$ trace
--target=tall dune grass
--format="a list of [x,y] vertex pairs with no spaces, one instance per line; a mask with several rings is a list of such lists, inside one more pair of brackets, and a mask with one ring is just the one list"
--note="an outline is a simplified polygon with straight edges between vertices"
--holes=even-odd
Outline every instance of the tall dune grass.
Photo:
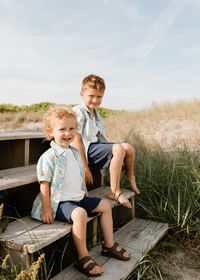
[[178,150],[171,152],[166,152],[163,148],[159,147],[155,148],[147,145],[142,140],[130,135],[130,142],[132,142],[136,148],[137,152],[136,164],[135,168],[138,185],[141,191],[141,195],[137,197],[136,204],[136,212],[139,217],[165,222],[169,224],[174,233],[181,233],[191,237],[195,235],[200,237],[200,175],[199,171],[200,161],[200,153],[192,152],[185,147],[183,150]]
[[5,113],[0,113],[0,131],[17,130],[38,130],[42,129],[42,117],[43,113],[39,112],[3,112]]
[[[182,150],[179,148],[172,151],[166,151],[164,147],[158,146],[157,143],[151,144],[147,142],[139,136],[131,133],[127,140],[135,146],[137,152],[135,168],[136,177],[138,186],[141,191],[140,195],[136,197],[136,217],[155,220],[156,221],[164,222],[169,224],[169,229],[168,233],[162,241],[148,254],[139,262],[137,267],[132,273],[127,280],[131,280],[158,279],[162,280],[181,279],[199,279],[200,273],[199,269],[200,245],[200,174],[199,170],[200,164],[200,154],[196,151],[192,151],[185,145]],[[194,269],[197,278],[183,278],[182,266],[189,271]],[[181,257],[177,256],[179,251],[182,253]],[[125,185],[126,189],[129,186]]]

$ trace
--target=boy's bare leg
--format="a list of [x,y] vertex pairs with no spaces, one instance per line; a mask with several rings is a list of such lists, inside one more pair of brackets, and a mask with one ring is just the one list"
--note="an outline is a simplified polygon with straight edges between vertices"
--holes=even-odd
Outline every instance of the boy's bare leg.
[[[100,223],[104,238],[104,245],[109,248],[111,248],[114,244],[113,227],[112,210],[110,204],[106,199],[102,199],[98,206],[94,210],[93,212],[96,212],[101,213],[100,219]],[[124,252],[124,257],[128,257],[129,256],[128,252]],[[119,246],[116,248],[120,251],[122,248]]]
[[122,144],[114,144],[113,147],[113,156],[111,160],[109,169],[110,173],[110,191],[107,196],[111,199],[115,198],[118,202],[122,204],[126,207],[128,208],[132,208],[131,204],[127,198],[121,193],[120,186],[120,179],[122,168],[123,163],[125,155],[125,149],[120,145]]
[[[88,217],[86,212],[83,208],[79,207],[78,207],[74,209],[71,215],[71,218],[73,222],[72,229],[72,235],[78,254],[78,258],[80,259],[86,256],[89,256],[89,254],[86,243],[86,235],[87,223],[87,219]],[[102,273],[104,271],[102,267],[98,266],[96,266],[89,272],[92,274]],[[87,267],[88,264],[92,262],[92,260],[89,260],[88,262],[84,264],[84,267]]]
[[134,154],[134,150],[132,146],[130,144],[126,143],[124,143],[120,144],[124,147],[125,151],[126,152],[124,161],[126,169],[126,177],[127,179],[130,183],[132,191],[133,191],[137,194],[140,194],[140,192],[138,188],[135,180],[134,169],[134,158],[135,158]]

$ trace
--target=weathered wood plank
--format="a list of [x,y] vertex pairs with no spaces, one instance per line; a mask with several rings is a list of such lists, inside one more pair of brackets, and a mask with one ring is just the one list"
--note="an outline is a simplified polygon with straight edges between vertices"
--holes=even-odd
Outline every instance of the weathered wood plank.
[[[101,279],[105,280],[116,279],[125,279],[133,270],[144,255],[146,253],[159,241],[166,232],[168,228],[167,224],[144,220],[138,220],[136,219],[134,223],[131,221],[115,233],[115,240],[119,242],[123,246],[131,253],[131,259],[126,262],[104,257],[100,255],[101,247],[100,245],[94,247],[90,252],[91,256],[104,268],[105,272],[102,276],[92,279]],[[89,278],[80,273],[71,265],[66,269],[51,279],[54,280],[70,280],[87,279]]]
[[[105,186],[107,187],[103,187],[92,190],[89,192],[91,196],[95,196],[103,198],[106,198],[106,196],[109,190],[109,187]],[[135,195],[136,194],[129,190],[124,189],[126,190],[123,190],[123,193],[128,199],[133,198],[134,198]],[[108,199],[111,205],[111,207],[115,207],[121,204],[119,204],[119,203],[113,200],[109,199]]]
[[15,249],[21,251],[25,253],[33,253],[41,249],[57,240],[70,233],[71,231],[71,226],[70,224],[57,221],[56,221],[52,224],[42,224],[38,227],[34,229],[23,233],[23,234],[19,235],[13,239],[7,240],[6,245],[9,248]]
[[22,234],[30,230],[32,230],[39,226],[40,226],[43,224],[42,222],[38,220],[32,219],[28,216],[25,217],[20,219],[16,219],[15,221],[9,223],[5,231],[6,232],[1,233],[0,236],[0,242],[2,241],[4,242],[8,240],[13,239]]
[[[33,253],[41,249],[57,240],[70,233],[72,225],[68,223],[66,223],[59,221],[54,221],[54,223],[50,224],[44,224],[38,221],[33,220],[29,220],[32,221],[32,225],[34,224],[35,226],[30,226],[33,228],[29,229],[27,228],[29,227],[24,226],[24,232],[22,229],[21,234],[18,234],[11,238],[9,238],[9,234],[7,238],[3,238],[1,236],[0,242],[3,242],[6,246],[8,248],[14,249],[19,251],[23,251],[25,253]],[[90,217],[89,219],[88,217],[88,222],[96,218],[97,217]],[[29,222],[30,224],[31,225],[31,222]]]
[[37,181],[36,166],[35,164],[31,165],[25,166],[20,167],[12,168],[1,170],[0,171],[0,191],[3,190],[7,189],[24,185],[32,183]]
[[41,138],[45,138],[44,132],[40,131],[8,131],[6,132],[1,132],[0,135],[0,141],[8,140],[23,139],[28,139]]

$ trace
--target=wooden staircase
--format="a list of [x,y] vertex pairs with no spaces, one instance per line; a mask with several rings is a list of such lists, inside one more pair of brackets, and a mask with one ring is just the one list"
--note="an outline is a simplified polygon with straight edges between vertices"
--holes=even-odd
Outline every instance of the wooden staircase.
[[[108,258],[100,255],[101,247],[98,232],[98,215],[88,219],[88,235],[90,239],[91,248],[90,253],[98,263],[104,267],[105,273],[97,279],[125,279],[132,271],[147,252],[153,248],[166,232],[168,228],[167,224],[160,223],[153,221],[139,219],[135,219],[135,197],[133,192],[125,190],[124,194],[131,201],[133,208],[128,209],[111,200],[109,200],[113,209],[114,229],[115,240],[131,253],[131,259],[126,262]],[[32,204],[36,191],[40,188],[37,182],[36,169],[36,163],[39,157],[49,146],[43,141],[44,135],[40,132],[21,132],[13,133],[0,134],[0,150],[2,157],[0,168],[0,190],[1,194],[10,192],[15,189],[16,195],[15,199],[18,201],[17,192],[21,190],[26,190],[24,200],[22,204],[26,209],[26,203]],[[55,221],[52,225],[43,224],[42,222],[31,219],[30,215],[27,216],[11,221],[4,232],[0,234],[0,254],[3,258],[9,252],[13,264],[21,263],[23,269],[30,267],[33,261],[36,253],[41,252],[53,244],[60,241],[64,237],[70,237],[71,233],[71,224]],[[71,279],[75,280],[82,279],[87,279],[87,277],[75,270],[73,263],[54,276],[52,274],[52,280]],[[89,192],[91,196],[105,197],[108,191],[108,187],[100,187],[103,181],[99,173],[95,181],[97,188]],[[12,155],[9,150],[12,146]],[[55,261],[61,261],[56,259]]]

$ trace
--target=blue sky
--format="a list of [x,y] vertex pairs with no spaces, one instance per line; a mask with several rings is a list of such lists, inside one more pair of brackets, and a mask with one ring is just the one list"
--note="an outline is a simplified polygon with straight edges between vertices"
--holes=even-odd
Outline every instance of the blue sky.
[[89,0],[0,0],[0,103],[29,104],[46,101],[58,103],[72,104],[79,103],[81,99],[79,94],[82,78],[91,73],[99,75],[105,79],[107,88],[102,106],[110,108],[136,110],[150,106],[154,103],[171,102],[178,100],[189,100],[200,97],[200,0],[194,0]]

